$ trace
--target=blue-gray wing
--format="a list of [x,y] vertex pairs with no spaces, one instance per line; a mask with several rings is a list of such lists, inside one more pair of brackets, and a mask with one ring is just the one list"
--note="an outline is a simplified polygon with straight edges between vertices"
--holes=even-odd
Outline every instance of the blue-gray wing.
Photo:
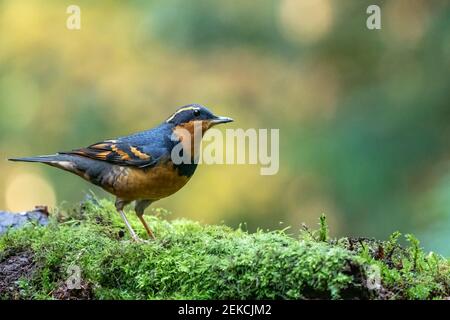
[[170,151],[174,143],[170,139],[172,131],[169,127],[157,127],[157,128],[112,140],[107,140],[96,143],[84,148],[77,149],[61,154],[73,154],[111,163],[124,166],[146,167],[153,166],[163,159],[170,157]]
[[146,167],[153,166],[166,156],[169,158],[170,154],[166,148],[158,144],[151,144],[134,143],[126,141],[122,141],[120,140],[107,140],[93,144],[85,148],[76,149],[69,152],[63,152],[60,154],[66,154],[77,155],[114,164],[125,166]]

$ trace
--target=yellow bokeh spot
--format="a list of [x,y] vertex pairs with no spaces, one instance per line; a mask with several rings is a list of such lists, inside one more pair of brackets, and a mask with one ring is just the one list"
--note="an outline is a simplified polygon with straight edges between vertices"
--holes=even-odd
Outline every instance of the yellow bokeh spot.
[[7,184],[5,195],[7,210],[15,212],[25,211],[33,209],[37,205],[45,205],[51,207],[55,205],[56,201],[55,193],[51,185],[38,173],[20,173],[13,176]]
[[389,32],[384,35],[385,39],[388,43],[396,43],[401,42],[403,47],[417,44],[422,38],[426,32],[429,15],[429,8],[427,1],[419,0],[398,0],[394,1],[386,2],[386,26]]
[[333,9],[330,0],[282,0],[280,8],[279,15],[281,27],[285,37],[294,42],[308,43],[312,43],[318,40],[328,33],[331,28],[333,20]]

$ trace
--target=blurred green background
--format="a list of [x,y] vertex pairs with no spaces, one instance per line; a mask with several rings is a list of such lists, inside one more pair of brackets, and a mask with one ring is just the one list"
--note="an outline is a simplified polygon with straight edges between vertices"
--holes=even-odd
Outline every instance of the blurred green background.
[[[231,116],[237,120],[229,128],[280,128],[280,172],[274,176],[260,176],[258,166],[201,166],[188,186],[173,196],[155,204],[173,211],[172,217],[186,217],[208,223],[224,223],[234,226],[246,221],[249,230],[290,226],[296,232],[303,222],[314,227],[321,212],[327,213],[333,235],[373,236],[383,238],[395,230],[415,233],[427,249],[450,256],[450,6],[447,0],[343,1],[322,0],[198,1],[173,0],[167,1],[4,1],[0,2],[0,156],[0,209],[25,210],[37,204],[57,205],[78,202],[91,189],[100,195],[108,196],[77,177],[43,165],[8,163],[6,157],[54,153],[150,128],[163,120],[179,106],[194,102],[206,105],[218,114]],[[366,8],[371,4],[381,5],[382,30],[370,31],[366,28]],[[66,29],[67,7],[75,3],[81,7],[81,30]]]

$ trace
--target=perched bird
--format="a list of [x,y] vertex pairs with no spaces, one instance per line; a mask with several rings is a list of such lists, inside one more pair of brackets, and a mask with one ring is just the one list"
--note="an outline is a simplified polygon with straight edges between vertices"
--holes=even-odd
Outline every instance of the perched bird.
[[[216,116],[204,106],[196,104],[191,104],[179,108],[165,121],[157,127],[120,138],[102,141],[91,145],[85,148],[76,149],[68,152],[61,152],[51,155],[8,159],[12,161],[36,162],[43,163],[71,172],[100,187],[116,196],[115,206],[134,240],[140,241],[127,219],[123,211],[124,207],[135,200],[135,212],[147,231],[149,237],[154,238],[153,233],[143,218],[144,210],[153,202],[171,195],[179,190],[187,183],[194,173],[197,166],[196,157],[198,145],[195,140],[194,128],[201,127],[201,134],[213,126],[219,124],[234,121],[230,118]],[[190,161],[172,161],[172,150],[180,144],[182,153],[186,152]]]

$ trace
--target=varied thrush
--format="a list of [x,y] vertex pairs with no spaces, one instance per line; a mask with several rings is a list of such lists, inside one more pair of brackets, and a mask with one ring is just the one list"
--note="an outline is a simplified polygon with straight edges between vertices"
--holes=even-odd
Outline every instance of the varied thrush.
[[[181,189],[189,180],[195,172],[197,165],[197,161],[183,162],[173,161],[171,156],[173,148],[186,138],[184,132],[190,132],[190,146],[199,145],[194,142],[194,126],[200,123],[202,134],[214,125],[234,121],[230,118],[216,116],[204,106],[196,104],[191,104],[179,108],[165,121],[157,127],[120,138],[102,141],[91,145],[85,148],[76,149],[68,152],[61,152],[51,155],[8,159],[12,161],[40,162],[71,172],[100,187],[116,196],[115,206],[134,240],[140,241],[127,219],[123,211],[124,207],[135,200],[135,212],[147,231],[149,237],[154,238],[153,232],[143,218],[144,210],[153,202],[171,195]],[[192,161],[197,150],[182,150],[182,152],[189,152]]]

